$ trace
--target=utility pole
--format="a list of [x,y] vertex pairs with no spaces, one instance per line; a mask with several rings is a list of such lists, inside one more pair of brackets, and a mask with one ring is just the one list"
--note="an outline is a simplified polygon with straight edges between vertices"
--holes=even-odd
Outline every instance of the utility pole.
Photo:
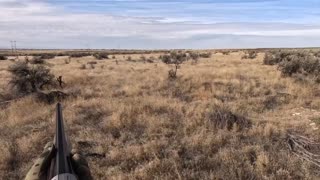
[[16,57],[16,59],[19,59],[17,51],[16,42],[15,40],[14,42],[14,46]]
[[10,41],[11,45],[11,49],[12,53],[17,52],[16,42],[17,41],[14,40]]
[[16,45],[16,41],[15,40],[11,40],[10,42],[11,46],[11,50],[14,57],[15,54],[17,60],[18,58],[17,49]]
[[14,49],[13,45],[13,41],[10,41],[11,47],[11,51],[13,54]]
[[14,41],[14,48],[15,52],[17,52],[16,43],[16,41]]

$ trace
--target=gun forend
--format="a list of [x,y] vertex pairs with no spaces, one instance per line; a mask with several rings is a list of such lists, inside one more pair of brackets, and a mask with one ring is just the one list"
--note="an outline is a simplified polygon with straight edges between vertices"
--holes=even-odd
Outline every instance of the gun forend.
[[78,179],[72,167],[71,158],[71,148],[65,133],[64,129],[63,118],[62,110],[62,106],[59,102],[56,107],[56,133],[55,135],[53,148],[54,154],[53,158],[52,158],[49,170],[48,176],[48,180],[76,180]]

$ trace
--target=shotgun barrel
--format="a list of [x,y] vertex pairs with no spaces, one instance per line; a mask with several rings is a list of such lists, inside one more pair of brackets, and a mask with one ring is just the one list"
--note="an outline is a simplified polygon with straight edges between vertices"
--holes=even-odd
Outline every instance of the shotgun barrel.
[[76,180],[78,179],[76,175],[72,166],[71,159],[71,147],[64,130],[63,117],[62,110],[62,106],[59,102],[56,107],[56,133],[54,139],[54,143],[53,148],[52,150],[54,154],[49,168],[48,171],[48,180]]

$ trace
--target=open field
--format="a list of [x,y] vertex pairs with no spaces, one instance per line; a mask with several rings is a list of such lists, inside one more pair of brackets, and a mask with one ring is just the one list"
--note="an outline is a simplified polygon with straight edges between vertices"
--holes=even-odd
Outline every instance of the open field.
[[[140,61],[142,54],[115,54],[114,58],[98,60],[91,56],[70,59],[66,56],[59,56],[45,61],[55,76],[62,76],[65,84],[63,89],[57,89],[71,95],[62,102],[64,106],[64,115],[72,145],[86,156],[95,179],[317,179],[320,175],[318,167],[309,161],[305,160],[294,154],[288,145],[289,135],[302,135],[308,137],[316,142],[320,142],[318,125],[320,125],[320,87],[318,83],[301,82],[289,77],[283,77],[275,65],[271,66],[263,64],[264,52],[260,52],[255,59],[242,59],[244,51],[227,53],[212,53],[211,58],[200,58],[197,63],[187,61],[181,64],[175,79],[168,79],[168,71],[175,66],[164,63],[157,59],[164,52],[154,52],[143,55],[147,58],[156,57],[153,62]],[[54,134],[54,105],[38,101],[33,94],[17,98],[8,85],[12,75],[6,70],[15,62],[3,59],[0,63],[0,101],[11,101],[0,104],[0,179],[22,179],[47,142],[52,141]],[[310,147],[310,151],[316,154],[320,153],[319,149]],[[17,61],[25,61],[22,55]]]

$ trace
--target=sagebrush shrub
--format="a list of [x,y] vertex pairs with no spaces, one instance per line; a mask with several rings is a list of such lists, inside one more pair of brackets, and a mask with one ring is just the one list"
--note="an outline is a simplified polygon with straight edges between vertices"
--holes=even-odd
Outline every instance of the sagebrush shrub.
[[17,90],[18,93],[25,94],[36,92],[39,90],[43,90],[45,87],[54,86],[55,84],[54,78],[55,76],[51,73],[49,68],[43,65],[31,65],[25,62],[16,62],[16,63],[9,67],[8,71],[12,74],[12,78],[10,81],[10,83],[15,90]]
[[56,56],[66,56],[66,53],[65,53],[59,52],[61,53],[57,53]]
[[152,56],[148,58],[147,57],[146,62],[151,63],[152,63],[156,60],[154,56]]
[[175,79],[177,76],[177,71],[176,71],[172,69],[168,71],[168,78],[171,79]]
[[91,62],[87,62],[87,64],[97,64],[97,61],[89,61]]
[[226,129],[230,130],[236,125],[240,130],[251,127],[251,121],[243,116],[233,112],[227,107],[224,105],[218,106],[220,105],[214,105],[211,109],[211,110],[208,114],[208,119],[211,124],[216,128],[222,129],[226,128]]
[[147,59],[144,55],[141,55],[140,57],[140,61],[144,62],[145,63]]
[[[300,80],[303,77],[308,77],[315,80],[317,83],[320,76],[320,58],[315,56],[314,55],[313,53],[305,51],[299,52],[301,51],[275,51],[273,52],[267,52],[264,59],[264,64],[271,65],[278,65],[278,68],[284,76],[290,76],[299,77]],[[297,75],[297,74],[301,74],[302,75]]]
[[256,51],[248,51],[243,57],[242,55],[242,59],[255,59],[258,55]]
[[91,56],[92,54],[91,53],[83,52],[73,52],[69,53],[69,56],[74,58],[78,58],[82,57]]
[[224,55],[229,55],[230,53],[230,51],[226,51],[228,50],[220,52]]
[[198,55],[202,58],[210,58],[212,54],[209,52],[203,52],[205,53],[201,53]]
[[95,61],[91,61],[86,64],[90,65],[91,69],[95,69],[95,65],[98,63]]
[[319,75],[320,73],[320,57],[317,57],[309,56],[308,59],[304,59],[302,62],[302,68],[306,73],[311,74],[315,74]]
[[68,96],[69,95],[65,93],[60,91],[52,91],[48,93],[42,92],[37,92],[36,97],[37,100],[41,102],[48,103],[46,104],[51,104],[58,101],[58,102],[63,100],[67,98]]
[[247,54],[249,54],[248,58],[251,59],[255,59],[258,55],[259,54],[255,51],[249,51],[249,53]]
[[34,56],[30,63],[33,64],[45,64],[45,60],[40,56]]
[[263,60],[263,64],[268,65],[274,65],[278,63],[275,58],[273,54],[269,52],[266,52]]
[[313,51],[312,54],[316,57],[320,57],[320,51],[318,49],[317,51]]
[[178,52],[170,52],[172,53],[161,56],[161,60],[166,64],[180,64],[189,59],[188,58],[188,57],[186,53]]
[[296,56],[292,56],[284,60],[282,60],[279,64],[279,66],[278,66],[283,75],[290,76],[293,74],[298,73],[300,71],[301,73],[301,65],[302,65],[300,60]]
[[188,60],[188,57],[186,53],[180,52],[171,52],[169,55],[167,54],[160,57],[163,63],[168,64],[173,64],[175,65],[175,69],[173,69],[169,70],[168,74],[168,78],[171,79],[175,79],[177,75],[177,72],[180,67],[180,63],[181,65],[183,62]]
[[51,59],[55,58],[55,54],[54,54],[44,53],[46,54],[41,54],[39,55],[41,59]]
[[288,56],[292,54],[292,52],[288,51],[268,51],[270,52],[266,52],[264,59],[264,64],[269,65],[274,65],[279,63],[283,60]]
[[100,60],[105,59],[109,59],[108,55],[110,55],[108,53],[100,52],[101,53],[97,53],[93,55],[96,59]]
[[0,60],[7,60],[7,57],[3,55],[0,55]]
[[194,60],[198,60],[200,56],[199,53],[195,52],[189,51],[187,52],[189,57],[190,57],[190,59]]
[[170,55],[166,55],[168,54],[164,55],[163,55],[159,57],[162,61],[162,62],[166,64],[170,64],[171,60],[171,59]]

